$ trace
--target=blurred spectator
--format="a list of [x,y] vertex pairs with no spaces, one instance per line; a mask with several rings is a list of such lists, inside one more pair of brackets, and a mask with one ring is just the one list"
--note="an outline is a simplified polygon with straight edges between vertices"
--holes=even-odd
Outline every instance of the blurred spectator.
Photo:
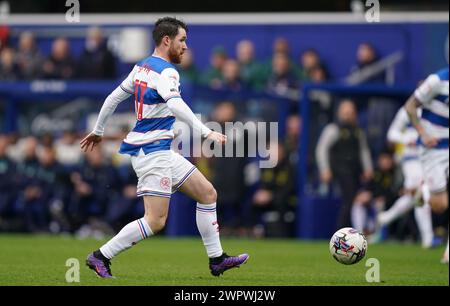
[[56,154],[58,162],[64,166],[70,168],[74,167],[81,159],[82,154],[81,153],[78,136],[76,132],[72,130],[68,130],[63,133],[61,138],[56,141],[55,146]]
[[7,157],[6,153],[9,141],[7,137],[3,135],[0,135],[0,230],[7,230],[9,226],[7,223],[6,219],[10,219],[14,213],[14,201],[17,195],[17,187],[18,183],[16,180],[16,166],[14,162]]
[[221,85],[222,77],[222,73],[223,67],[228,58],[228,56],[224,48],[220,46],[214,48],[210,57],[210,66],[203,72],[202,76],[201,83],[208,86],[212,88],[217,88]]
[[196,67],[194,63],[194,59],[193,54],[191,49],[187,49],[183,54],[181,62],[179,66],[179,70],[181,82],[187,81],[194,84],[198,82],[199,80],[199,72]]
[[[374,232],[376,224],[376,218],[377,214],[393,203],[398,196],[401,187],[399,183],[401,181],[396,177],[395,165],[392,153],[385,149],[378,157],[377,166],[374,172],[373,178],[369,181],[357,195],[355,198],[352,209],[352,226],[361,232],[370,233]],[[371,224],[368,219],[369,214],[373,216]],[[372,212],[369,210],[375,210]]]
[[6,26],[2,26],[4,25],[0,26],[0,51],[6,46],[8,41],[9,35],[9,28]]
[[78,66],[78,77],[84,79],[112,79],[116,77],[116,73],[115,60],[113,54],[108,50],[102,30],[98,27],[90,27],[87,31],[87,35],[84,49],[79,60]]
[[308,77],[312,82],[316,83],[320,83],[328,81],[330,78],[328,72],[324,66],[320,64],[317,65],[312,67],[311,67],[309,71],[308,72]]
[[40,152],[41,147],[53,148],[54,142],[54,137],[52,133],[48,132],[43,132],[39,137],[39,144],[38,155]]
[[37,153],[38,146],[39,142],[35,137],[31,136],[21,140],[20,143],[21,150],[23,150],[23,154],[21,159],[18,165],[18,171],[23,175],[28,176],[32,176],[36,173],[38,164]]
[[9,142],[9,144],[7,148],[7,156],[12,160],[17,163],[18,163],[24,160],[25,156],[25,146],[28,140],[28,137],[22,138],[21,139],[17,133],[10,133],[12,134],[8,134]]
[[21,72],[21,76],[25,79],[31,80],[32,79],[39,78],[44,59],[39,50],[36,44],[35,38],[32,32],[26,31],[21,33],[19,39],[17,55],[17,62]]
[[43,76],[48,79],[70,79],[74,77],[75,73],[75,64],[70,53],[70,46],[68,40],[65,38],[58,38],[53,42],[50,56],[46,60],[43,65]]
[[291,99],[297,102],[299,97],[298,88],[298,82],[296,77],[291,68],[288,56],[285,53],[280,52],[273,54],[272,65],[272,71],[271,75],[268,80],[266,87],[268,91]]
[[260,186],[253,196],[252,207],[252,215],[253,235],[258,238],[267,237],[286,237],[294,235],[296,195],[296,190],[295,181],[292,179],[296,170],[291,164],[282,144],[275,143],[271,143],[269,148],[270,156],[277,156],[278,161],[275,167],[262,169],[261,174]]
[[224,89],[232,91],[240,91],[244,86],[244,85],[240,78],[240,74],[239,65],[237,61],[232,59],[228,59],[224,64],[222,70],[222,77],[218,84],[217,89]]
[[[351,74],[361,73],[365,70],[369,70],[380,60],[374,46],[369,43],[361,43],[358,47],[356,57],[356,65],[350,70]],[[387,71],[383,70],[379,72],[375,71],[372,73],[368,73],[369,77],[362,78],[359,84],[368,83],[386,83],[386,72]]]
[[[373,96],[368,98],[360,97],[358,102],[368,104],[367,111],[367,123],[368,139],[371,144],[371,151],[374,156],[378,155],[383,148],[385,143],[385,136],[396,111],[395,103],[395,99],[384,97]],[[380,70],[378,64],[380,60],[374,46],[369,43],[362,43],[358,46],[357,55],[357,65],[351,69],[351,74],[346,80],[352,84],[379,83],[387,83],[387,74],[385,69]]]
[[52,199],[55,193],[59,190],[57,182],[58,174],[58,166],[57,166],[54,152],[51,147],[44,147],[41,149],[39,159],[37,157],[37,139],[29,137],[27,140],[25,148],[25,160],[19,164],[18,170],[21,176],[21,188],[22,192],[17,204],[23,211],[26,230],[30,232],[47,232],[49,229],[50,216],[49,211],[49,203]]
[[75,191],[69,205],[69,212],[72,219],[72,225],[76,230],[87,221],[91,225],[98,222],[105,216],[107,207],[110,202],[116,195],[116,191],[119,190],[120,182],[120,178],[116,170],[109,163],[105,163],[100,146],[95,149],[87,152],[85,161],[80,165],[78,169],[71,174],[71,180]]
[[273,44],[273,54],[279,53],[283,53],[284,54],[289,58],[290,54],[290,48],[289,41],[285,38],[281,37],[277,37],[279,38],[276,38]]
[[[311,143],[317,143],[321,132],[328,123],[333,120],[333,112],[332,108],[333,100],[333,96],[328,90],[315,89],[309,90],[310,110],[310,121],[309,136],[311,140]],[[328,74],[324,67],[321,64],[311,67],[309,71],[309,81],[318,84],[328,81]],[[308,168],[309,173],[316,173],[314,170],[315,167],[314,162],[314,146],[308,146]]]
[[320,173],[320,177],[323,184],[329,184],[334,178],[340,188],[342,200],[341,208],[338,221],[338,228],[351,226],[350,213],[354,198],[362,182],[367,182],[372,176],[373,170],[370,152],[364,131],[358,127],[357,118],[357,111],[354,102],[350,100],[343,100],[339,106],[337,114],[337,123],[330,123],[324,129],[319,139],[316,150],[316,160]]
[[20,78],[20,72],[19,67],[16,62],[15,53],[13,49],[9,48],[4,48],[0,53],[0,80],[8,81],[12,81],[16,80]]
[[302,126],[302,122],[300,116],[296,114],[292,114],[287,117],[286,124],[286,129],[285,146],[286,152],[289,158],[291,163],[296,164],[298,161],[298,153],[300,137]]
[[137,178],[131,164],[125,167],[122,177],[121,185],[120,189],[121,193],[108,204],[106,216],[106,222],[112,226],[116,232],[122,228],[124,224],[127,224],[130,220],[138,218],[144,214],[144,209],[141,199],[137,197]]
[[[221,227],[221,231],[228,235],[236,230],[242,230],[244,224],[243,207],[245,197],[246,189],[244,178],[244,169],[247,163],[246,144],[246,134],[244,130],[225,129],[225,122],[235,123],[238,120],[235,105],[231,102],[221,102],[214,111],[212,118],[222,126],[224,133],[228,138],[227,146],[233,146],[234,150],[231,152],[237,152],[238,148],[243,150],[243,157],[238,157],[236,154],[231,157],[213,158],[210,161],[212,173],[212,180],[218,194],[218,208]],[[225,156],[225,147],[222,147],[222,155]]]
[[264,87],[264,81],[263,77],[261,73],[261,67],[255,59],[255,54],[254,45],[252,41],[246,40],[241,40],[236,47],[236,55],[239,66],[240,76],[241,80],[247,85],[252,88],[258,90],[262,90]]
[[303,51],[300,58],[300,62],[302,70],[301,72],[301,76],[310,80],[312,79],[311,71],[315,68],[321,66],[321,61],[319,56],[316,50],[312,49],[308,49],[304,51]]
[[[311,102],[316,102],[320,108],[328,110],[331,105],[332,98],[331,94],[327,91],[323,90],[315,90],[310,91],[309,97]],[[330,79],[327,70],[321,64],[311,67],[308,73],[308,77],[311,82],[317,84],[326,82]]]

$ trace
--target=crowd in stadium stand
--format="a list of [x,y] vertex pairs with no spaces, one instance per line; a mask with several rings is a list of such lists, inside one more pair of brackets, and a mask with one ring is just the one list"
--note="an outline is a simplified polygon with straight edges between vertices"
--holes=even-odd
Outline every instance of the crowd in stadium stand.
[[[298,92],[301,83],[305,81],[322,82],[330,79],[326,65],[320,57],[319,51],[312,49],[305,49],[299,56],[297,61],[293,59],[296,55],[291,54],[289,41],[283,38],[279,38],[274,41],[271,58],[262,60],[255,58],[255,47],[252,41],[244,39],[237,43],[234,56],[230,54],[221,46],[217,46],[212,50],[209,67],[201,71],[195,66],[194,55],[190,50],[186,53],[180,66],[180,72],[183,80],[205,85],[215,89],[239,90],[243,88],[247,88],[258,91],[266,90],[298,100]],[[32,32],[25,31],[20,34],[15,45],[12,45],[7,28],[0,30],[0,80],[65,79],[116,79],[121,77],[116,70],[118,60],[108,48],[106,39],[101,28],[97,27],[92,27],[87,30],[83,52],[75,58],[71,50],[70,39],[63,37],[58,37],[53,40],[49,54],[43,54],[38,46],[37,39]],[[355,67],[349,67],[349,73],[355,70],[363,68],[379,60],[374,47],[367,43],[362,43],[356,51]],[[380,73],[369,80],[384,82],[384,75]]]
[[17,46],[11,46],[5,43],[0,49],[0,80],[7,80],[11,81],[18,80],[49,79],[111,79],[116,78],[115,63],[115,58],[112,53],[108,50],[101,28],[93,27],[88,30],[86,40],[85,47],[78,59],[75,59],[71,53],[70,42],[67,38],[61,37],[55,39],[52,44],[50,54],[46,55],[42,54],[38,47],[34,34],[28,31],[22,32],[18,40]]

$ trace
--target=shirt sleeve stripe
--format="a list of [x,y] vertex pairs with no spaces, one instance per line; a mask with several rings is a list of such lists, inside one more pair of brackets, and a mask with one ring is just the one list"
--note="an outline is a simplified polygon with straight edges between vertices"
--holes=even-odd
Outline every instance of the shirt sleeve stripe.
[[173,98],[180,98],[182,97],[178,94],[170,96],[169,96],[165,98],[164,97],[165,102],[166,102]]
[[120,84],[120,88],[127,93],[132,95],[134,93],[130,91],[125,88],[121,85]]

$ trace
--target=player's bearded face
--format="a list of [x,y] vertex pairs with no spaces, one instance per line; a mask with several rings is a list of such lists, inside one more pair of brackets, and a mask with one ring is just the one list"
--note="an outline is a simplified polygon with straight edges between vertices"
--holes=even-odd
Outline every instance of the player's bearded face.
[[176,41],[172,41],[169,50],[169,55],[168,53],[171,62],[177,64],[181,63],[182,55],[183,52],[180,46],[177,47],[176,45],[177,45]]
[[169,54],[170,61],[176,64],[182,63],[181,62],[183,53],[184,53],[187,48],[186,41],[186,33],[184,29],[179,29],[179,32],[177,36],[172,40],[171,39],[169,50]]

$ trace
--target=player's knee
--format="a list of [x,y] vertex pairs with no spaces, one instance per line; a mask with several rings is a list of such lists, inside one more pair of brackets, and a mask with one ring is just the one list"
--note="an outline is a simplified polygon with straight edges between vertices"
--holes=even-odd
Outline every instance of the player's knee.
[[448,201],[445,196],[433,196],[433,194],[430,198],[430,199],[429,203],[433,211],[434,212],[440,214],[445,212],[445,211],[448,207]]
[[202,197],[203,198],[201,203],[204,204],[209,204],[216,203],[217,199],[217,193],[215,189],[212,184],[209,184],[205,189],[203,194]]
[[147,215],[144,217],[153,233],[155,234],[161,231],[165,226],[167,217],[165,216],[157,216],[159,217],[151,216],[147,216]]

